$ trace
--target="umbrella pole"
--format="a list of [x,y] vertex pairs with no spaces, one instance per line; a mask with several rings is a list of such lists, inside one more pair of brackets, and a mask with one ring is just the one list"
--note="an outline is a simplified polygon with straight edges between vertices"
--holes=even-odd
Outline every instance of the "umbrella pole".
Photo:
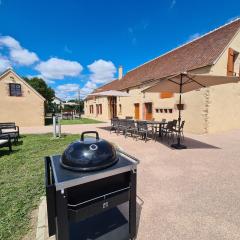
[[179,94],[180,92],[179,101],[179,107],[178,111],[179,109],[178,124],[178,130],[177,143],[175,144],[173,144],[170,146],[176,149],[184,149],[188,148],[186,146],[181,144],[181,114],[182,98],[182,94],[183,78],[182,80],[183,76],[181,73],[180,80],[180,89]]

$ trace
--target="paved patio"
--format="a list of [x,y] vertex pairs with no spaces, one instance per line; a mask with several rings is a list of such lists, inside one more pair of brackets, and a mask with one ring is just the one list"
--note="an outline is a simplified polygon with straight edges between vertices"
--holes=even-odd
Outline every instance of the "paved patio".
[[[102,137],[117,144],[129,153],[140,159],[141,163],[138,168],[138,225],[138,232],[137,239],[145,240],[149,239],[170,240],[209,240],[240,239],[240,146],[240,130],[233,131],[214,135],[188,135],[185,142],[189,149],[180,151],[170,149],[167,145],[158,142],[150,141],[146,143],[142,141],[136,141],[129,137],[126,139],[121,135],[118,136],[114,133],[110,134],[105,128],[107,124],[89,125],[68,125],[62,126],[62,132],[69,133],[79,133],[86,130],[98,130]],[[52,126],[38,128],[21,128],[21,133],[33,133],[52,132]]]

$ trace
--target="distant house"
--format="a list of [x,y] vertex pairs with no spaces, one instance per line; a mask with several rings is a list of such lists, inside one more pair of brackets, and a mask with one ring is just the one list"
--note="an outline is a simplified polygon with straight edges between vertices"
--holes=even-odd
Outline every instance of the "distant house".
[[59,106],[60,106],[65,102],[59,98],[55,96],[52,102]]
[[55,96],[52,102],[54,105],[55,103],[56,109],[57,111],[61,111],[61,110],[64,105],[64,101],[59,98]]
[[[204,74],[226,76],[239,76],[240,68],[240,19],[237,20],[223,26],[208,33],[201,37],[179,47],[156,58],[139,66],[131,71],[127,72],[125,76],[122,75],[122,68],[119,69],[119,78],[95,90],[95,93],[113,90],[123,91],[129,93],[131,97],[107,96],[94,96],[89,95],[86,99],[84,105],[86,117],[107,120],[115,117],[124,118],[129,115],[135,119],[149,120],[150,119],[160,120],[164,118],[168,120],[177,119],[177,113],[178,94],[172,94],[167,92],[151,93],[144,93],[143,90],[159,79],[183,72],[198,74]],[[183,101],[184,105],[183,118],[186,122],[186,131],[196,133],[208,133],[219,132],[231,129],[240,128],[240,84],[225,84],[211,87],[183,94]]]
[[8,69],[0,75],[0,122],[14,122],[20,126],[39,126],[44,125],[45,120],[44,117],[44,103],[45,99],[25,81],[16,73],[12,69]]

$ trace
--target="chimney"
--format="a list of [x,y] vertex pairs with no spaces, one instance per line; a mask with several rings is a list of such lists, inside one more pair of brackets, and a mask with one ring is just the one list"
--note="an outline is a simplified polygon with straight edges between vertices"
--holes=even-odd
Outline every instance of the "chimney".
[[121,66],[119,66],[118,71],[118,78],[119,80],[122,79],[123,75],[123,67]]

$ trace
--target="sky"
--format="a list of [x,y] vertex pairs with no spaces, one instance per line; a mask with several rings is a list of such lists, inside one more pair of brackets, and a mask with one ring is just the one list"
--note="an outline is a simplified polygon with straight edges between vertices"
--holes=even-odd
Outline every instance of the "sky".
[[204,0],[198,1],[176,0],[124,0],[120,1],[108,0],[6,0],[0,0],[0,73],[11,66],[20,76],[35,77],[42,77],[55,91],[57,96],[63,99],[75,98],[79,88],[82,97],[96,88],[117,78],[117,69],[121,65],[125,74],[132,69],[166,52],[198,37],[240,16],[240,0],[221,1],[217,0]]

